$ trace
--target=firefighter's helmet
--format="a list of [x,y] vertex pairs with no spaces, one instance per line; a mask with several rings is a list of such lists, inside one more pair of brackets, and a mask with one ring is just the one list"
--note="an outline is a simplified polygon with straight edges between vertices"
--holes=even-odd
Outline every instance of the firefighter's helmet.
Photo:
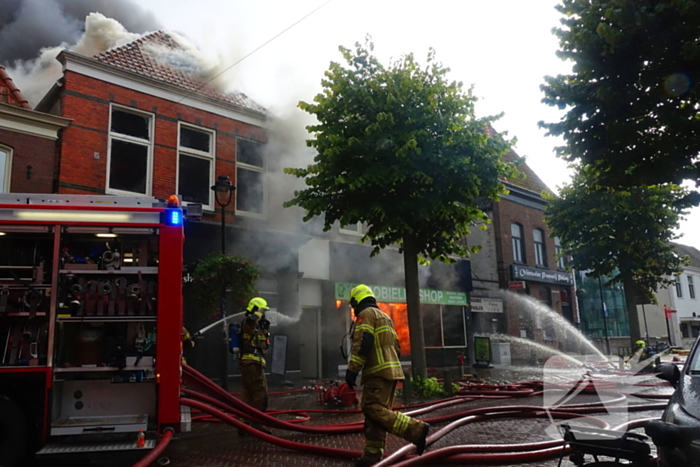
[[357,307],[361,301],[368,297],[375,297],[370,287],[364,284],[360,284],[351,289],[349,301],[352,307]]
[[249,312],[254,312],[260,310],[265,311],[269,309],[267,301],[260,297],[256,297],[251,299],[246,310]]
[[646,345],[645,341],[641,340],[637,340],[636,343],[637,347],[640,348],[646,347]]

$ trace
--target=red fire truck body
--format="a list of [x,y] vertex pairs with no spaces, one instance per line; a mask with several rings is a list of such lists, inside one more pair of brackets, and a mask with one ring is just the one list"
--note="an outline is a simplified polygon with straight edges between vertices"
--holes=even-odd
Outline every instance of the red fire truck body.
[[179,403],[182,349],[182,320],[183,210],[149,198],[103,196],[2,194],[0,198],[0,466],[13,465],[26,451],[35,452],[49,442],[93,438],[107,434],[120,435],[126,448],[135,443],[139,430],[180,430],[181,416]]

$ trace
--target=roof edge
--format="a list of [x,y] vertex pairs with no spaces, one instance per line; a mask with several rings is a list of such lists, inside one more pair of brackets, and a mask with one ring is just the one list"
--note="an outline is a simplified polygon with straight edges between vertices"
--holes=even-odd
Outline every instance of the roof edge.
[[[102,62],[92,58],[81,55],[74,52],[63,50],[58,54],[56,58],[63,66],[63,71],[78,71],[70,69],[70,62],[75,63],[91,69],[129,80],[138,82],[150,87],[155,87],[191,100],[198,101],[205,104],[212,105],[224,110],[233,111],[264,122],[267,118],[267,114],[263,112],[259,112],[227,102],[192,92],[172,84],[113,66]],[[181,101],[175,101],[177,104]]]

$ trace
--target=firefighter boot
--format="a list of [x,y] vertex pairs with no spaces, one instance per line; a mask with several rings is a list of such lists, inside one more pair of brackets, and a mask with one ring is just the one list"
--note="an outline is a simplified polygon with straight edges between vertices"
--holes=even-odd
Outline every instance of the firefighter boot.
[[355,467],[369,467],[379,462],[379,460],[375,461],[367,460],[365,458],[361,457],[354,459],[354,461]]

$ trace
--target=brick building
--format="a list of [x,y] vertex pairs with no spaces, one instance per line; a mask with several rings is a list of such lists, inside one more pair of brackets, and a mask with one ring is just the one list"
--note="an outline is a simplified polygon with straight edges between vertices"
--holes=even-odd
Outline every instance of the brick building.
[[[497,265],[500,288],[519,294],[525,294],[545,304],[572,323],[578,322],[573,298],[574,284],[572,275],[565,270],[564,258],[557,256],[562,252],[558,239],[552,237],[544,220],[544,209],[546,202],[541,193],[550,190],[527,164],[519,164],[519,171],[525,175],[523,179],[504,180],[510,193],[494,204],[494,224],[497,247]],[[507,309],[508,333],[513,336],[527,338],[569,351],[565,344],[566,336],[558,330],[553,320],[523,310],[527,307],[514,304]],[[506,155],[507,160],[515,162],[520,158],[513,150]]]
[[70,123],[67,119],[32,110],[26,99],[7,74],[4,67],[0,66],[0,192],[12,192],[37,193],[54,191],[55,160],[60,132]]

